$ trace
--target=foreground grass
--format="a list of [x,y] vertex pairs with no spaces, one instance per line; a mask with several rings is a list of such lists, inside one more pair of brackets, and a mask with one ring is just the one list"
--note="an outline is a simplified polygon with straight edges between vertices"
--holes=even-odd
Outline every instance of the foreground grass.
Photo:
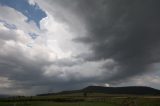
[[0,102],[0,106],[118,106],[118,105],[106,103],[107,102],[84,102],[70,103],[64,103],[50,102],[22,102],[24,103],[20,102],[15,103],[17,102],[12,103],[14,102],[8,103],[4,103]]
[[30,102],[0,102],[0,106],[160,106],[160,101],[148,101],[150,102],[146,101],[138,101],[137,104],[125,104],[127,103],[121,104],[114,103],[102,102],[72,102],[74,103],[66,102],[52,102],[42,101],[44,102],[40,101],[34,101]]
[[25,97],[18,97],[14,98],[0,99],[0,106],[160,106],[160,97],[158,96],[144,96],[126,95],[113,95],[95,94],[90,94],[85,97],[81,94],[71,94],[69,95],[63,95],[47,96],[43,96]]

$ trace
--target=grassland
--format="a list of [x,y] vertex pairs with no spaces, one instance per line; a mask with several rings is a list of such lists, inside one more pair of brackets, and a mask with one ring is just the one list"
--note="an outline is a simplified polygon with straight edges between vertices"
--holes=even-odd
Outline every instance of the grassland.
[[112,95],[93,93],[87,94],[87,96],[85,96],[81,93],[76,93],[72,94],[55,95],[47,96],[43,96],[25,97],[15,97],[4,99],[0,99],[0,106],[160,106],[160,97],[156,96],[145,96],[127,95]]
[[95,103],[91,102],[85,102],[71,103],[63,103],[49,102],[29,102],[25,103],[0,103],[0,106],[117,106],[113,104],[112,104],[97,102],[93,102]]

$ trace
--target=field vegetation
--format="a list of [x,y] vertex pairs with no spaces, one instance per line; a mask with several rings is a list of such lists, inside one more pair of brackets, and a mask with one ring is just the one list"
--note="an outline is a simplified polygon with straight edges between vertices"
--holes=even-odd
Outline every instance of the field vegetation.
[[16,97],[12,97],[3,99],[0,99],[0,106],[160,106],[160,97],[158,96],[146,96],[128,95],[111,95],[100,93],[90,93],[86,94],[82,93],[74,93],[72,94],[63,94],[46,96],[42,96],[24,97],[20,96]]

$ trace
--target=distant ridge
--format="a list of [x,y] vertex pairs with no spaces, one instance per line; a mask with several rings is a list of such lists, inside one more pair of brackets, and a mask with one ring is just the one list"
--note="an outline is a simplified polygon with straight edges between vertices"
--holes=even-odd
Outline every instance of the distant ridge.
[[0,98],[6,98],[11,96],[7,95],[0,94]]
[[95,86],[89,86],[83,89],[82,90],[82,91],[89,92],[105,93],[110,94],[128,94],[143,95],[160,95],[160,90],[155,89],[150,87],[140,86],[135,86],[121,87],[109,87]]
[[90,93],[98,93],[113,94],[123,94],[138,95],[160,95],[160,90],[155,89],[150,87],[142,86],[135,86],[119,87],[111,87],[95,86],[89,86],[87,87],[79,90],[65,91],[64,91],[56,93],[43,94],[37,95],[40,96],[44,96],[53,95],[64,94],[79,93],[87,92]]

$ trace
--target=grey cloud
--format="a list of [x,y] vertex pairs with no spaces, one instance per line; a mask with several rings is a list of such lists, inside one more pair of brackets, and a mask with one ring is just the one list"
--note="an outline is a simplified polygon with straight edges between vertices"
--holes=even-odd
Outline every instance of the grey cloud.
[[[96,73],[93,73],[93,76],[90,76],[90,73],[87,73],[89,68],[92,69],[91,72],[93,71],[97,71],[96,68],[101,67],[102,62],[101,64],[92,62],[86,63],[86,62],[82,60],[77,58],[63,59],[59,59],[52,61],[48,61],[47,54],[46,52],[45,56],[46,56],[44,59],[41,53],[36,54],[35,56],[31,55],[28,50],[28,55],[23,49],[25,46],[20,47],[16,45],[12,45],[5,48],[6,42],[8,40],[4,40],[4,45],[0,45],[2,52],[0,52],[0,78],[3,77],[7,77],[11,84],[12,85],[7,88],[3,88],[0,89],[1,93],[5,89],[5,93],[10,94],[19,94],[32,95],[34,94],[47,92],[64,90],[69,89],[76,89],[83,86],[87,86],[85,85],[91,83],[96,80],[92,80],[96,77]],[[46,74],[45,74],[48,70],[49,72],[50,73]],[[31,51],[36,53],[39,51]],[[86,77],[84,76],[87,75]]]
[[[56,3],[69,11],[83,20],[86,26],[88,32],[86,36],[80,36],[72,41],[82,43],[91,49],[90,55],[86,53],[71,58],[61,59],[57,59],[54,61],[49,61],[48,52],[46,51],[42,52],[42,51],[38,49],[33,52],[37,55],[33,56],[25,51],[23,47],[18,47],[17,45],[3,49],[6,42],[6,40],[15,39],[17,38],[10,38],[9,32],[0,33],[0,43],[1,50],[4,49],[3,52],[0,52],[0,77],[6,77],[10,80],[12,84],[10,88],[7,88],[6,92],[11,91],[19,90],[28,94],[33,94],[47,92],[64,90],[71,89],[78,89],[92,84],[99,83],[106,83],[117,84],[123,80],[130,78],[136,75],[139,75],[151,70],[150,65],[154,63],[159,62],[159,55],[160,29],[160,13],[159,15],[160,8],[159,6],[160,2],[157,0],[116,0],[115,1],[111,0],[56,0],[48,2],[52,7],[51,3]],[[54,11],[63,11],[60,9]],[[65,13],[64,10],[61,14]],[[8,36],[3,36],[6,34]],[[16,36],[16,32],[14,36]],[[48,74],[46,73],[48,70]]]
[[[109,78],[107,78],[107,81],[114,82],[128,78],[129,78],[138,74],[142,74],[147,71],[152,71],[147,69],[149,65],[160,61],[159,54],[158,56],[159,51],[160,33],[159,26],[160,28],[160,20],[159,22],[160,14],[160,8],[159,6],[160,2],[156,0],[126,0],[117,1],[109,0],[100,0],[96,1],[90,0],[82,0],[80,1],[76,1],[77,3],[76,7],[71,6],[79,16],[85,19],[88,26],[88,29],[90,33],[88,36],[75,39],[77,41],[90,45],[93,52],[92,56],[90,56],[89,60],[98,60],[110,58],[114,59],[118,64],[119,70],[116,74]],[[74,5],[71,2],[70,5]]]

